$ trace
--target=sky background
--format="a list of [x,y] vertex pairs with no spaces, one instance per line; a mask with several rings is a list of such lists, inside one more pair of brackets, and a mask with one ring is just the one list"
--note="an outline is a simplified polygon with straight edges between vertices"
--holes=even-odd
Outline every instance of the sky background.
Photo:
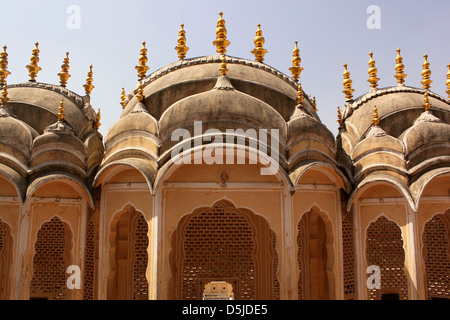
[[[347,62],[353,84],[355,98],[369,91],[368,72],[369,51],[373,51],[378,71],[379,88],[396,85],[395,66],[396,49],[400,47],[407,76],[404,84],[420,88],[423,55],[428,54],[432,76],[431,91],[445,97],[447,65],[450,61],[450,0],[419,1],[415,0],[376,1],[354,0],[318,0],[314,1],[286,0],[267,1],[243,0],[212,1],[200,0],[183,1],[177,0],[134,0],[130,1],[104,0],[41,1],[15,0],[2,3],[0,46],[7,45],[10,75],[6,81],[10,84],[28,81],[27,65],[35,42],[39,42],[41,70],[36,80],[45,83],[59,84],[58,74],[66,52],[69,52],[71,77],[66,88],[81,95],[85,94],[83,86],[90,65],[93,65],[94,78],[91,102],[95,110],[101,109],[102,117],[100,131],[105,137],[108,129],[119,119],[121,113],[120,96],[122,86],[128,94],[137,84],[136,66],[143,40],[147,42],[149,75],[160,68],[178,60],[175,48],[180,24],[184,22],[189,50],[186,59],[215,54],[214,40],[218,13],[222,10],[231,44],[227,49],[227,55],[253,60],[252,50],[257,24],[261,23],[267,52],[264,63],[288,75],[295,41],[299,43],[302,67],[301,82],[305,92],[316,98],[319,116],[324,124],[337,135],[336,108],[345,104],[342,82],[343,64]],[[366,13],[370,4],[380,7],[380,29],[369,29],[366,24],[374,12]],[[79,29],[69,29],[67,23],[75,16],[66,10],[73,5],[79,7]]]

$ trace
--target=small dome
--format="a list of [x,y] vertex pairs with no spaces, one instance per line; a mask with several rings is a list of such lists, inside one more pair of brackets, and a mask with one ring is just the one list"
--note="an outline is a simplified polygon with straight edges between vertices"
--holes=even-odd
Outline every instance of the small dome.
[[125,132],[130,131],[141,131],[149,133],[157,137],[158,135],[158,125],[157,121],[154,117],[149,114],[144,104],[138,103],[133,110],[120,118],[110,129],[105,139],[106,144],[117,136]]
[[[222,60],[220,55],[201,57],[181,60],[160,69],[150,75],[143,81],[145,102],[148,110],[156,119],[160,119],[163,113],[173,104],[189,96],[209,91],[215,86],[217,79],[220,74],[219,69]],[[235,89],[254,97],[271,106],[287,121],[292,113],[292,109],[295,104],[297,92],[296,83],[289,77],[265,64],[249,60],[227,56],[225,56],[228,71],[226,75]],[[138,88],[136,87],[124,110],[123,116],[132,111],[138,100],[135,94]]]
[[0,143],[8,146],[10,151],[15,158],[19,159],[22,163],[27,164],[33,140],[38,134],[34,129],[24,122],[14,116],[13,112],[9,111],[9,107],[0,106]]
[[286,138],[286,125],[284,119],[276,110],[266,103],[254,97],[234,89],[217,88],[203,93],[190,96],[175,103],[168,108],[161,117],[159,122],[160,130],[160,136],[163,143],[170,139],[171,134],[175,129],[182,128],[191,128],[195,121],[202,121],[203,125],[203,129],[215,128],[223,132],[227,129],[236,129],[241,128],[245,130],[249,128],[279,129],[279,139],[284,142]]
[[[372,125],[372,111],[374,106],[376,106],[379,114],[380,122],[380,127],[388,134],[394,137],[398,137],[408,128],[412,126],[414,122],[423,111],[424,97],[424,90],[405,86],[398,86],[396,87],[385,88],[370,92],[356,99],[352,104],[348,105],[344,116],[347,131],[358,141],[367,134]],[[433,112],[438,117],[444,122],[450,123],[450,105],[448,101],[436,94],[429,92],[429,97]]]
[[332,162],[335,160],[336,146],[334,137],[330,130],[317,119],[302,110],[303,106],[297,106],[295,111],[290,120],[287,124],[288,136],[287,144],[288,148],[288,157],[292,165],[307,159],[314,158],[319,161]]
[[402,139],[406,149],[405,153],[408,160],[409,166],[411,168],[429,159],[447,157],[450,153],[449,147],[450,143],[450,124],[445,123],[435,116],[429,111],[424,111],[412,126],[403,133],[400,137]]
[[56,172],[61,171],[76,175],[83,180],[86,178],[86,162],[87,150],[85,145],[80,139],[76,137],[72,129],[63,121],[59,121],[44,130],[44,133],[36,138],[33,143],[31,156],[29,165],[32,173],[31,180],[48,172]]
[[9,99],[8,104],[16,116],[35,129],[38,133],[42,134],[47,127],[56,122],[57,118],[58,108],[61,100],[64,99],[64,105],[65,119],[78,137],[81,137],[92,128],[92,122],[84,112],[85,102],[83,98],[75,93],[61,86],[34,82],[27,82],[18,84],[8,85],[8,95]]

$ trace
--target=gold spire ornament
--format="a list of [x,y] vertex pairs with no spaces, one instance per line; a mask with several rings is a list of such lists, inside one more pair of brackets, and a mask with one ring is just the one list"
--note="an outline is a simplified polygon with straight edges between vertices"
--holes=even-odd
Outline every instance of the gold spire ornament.
[[139,80],[143,80],[146,76],[146,72],[150,69],[149,68],[146,64],[148,60],[147,55],[147,50],[145,46],[146,44],[145,40],[143,43],[142,41],[142,48],[140,49],[139,64],[135,67],[138,73],[138,78]]
[[293,79],[297,82],[299,81],[300,75],[304,68],[300,67],[301,59],[299,54],[298,43],[299,42],[295,41],[295,47],[293,50],[292,67],[289,68],[290,72],[291,71]]
[[433,80],[430,79],[431,73],[430,67],[429,69],[430,64],[427,60],[428,56],[426,53],[424,56],[423,69],[421,73],[422,75],[422,79],[421,84],[423,85],[423,89],[427,90],[430,88],[432,81]]
[[428,93],[427,89],[424,93],[424,103],[425,111],[429,111],[429,110],[431,106],[429,102]]
[[90,96],[92,90],[95,86],[92,85],[93,80],[92,76],[93,76],[92,68],[94,67],[91,65],[90,66],[90,71],[88,72],[86,80],[86,84],[84,85],[83,86],[87,95]]
[[63,63],[61,66],[61,72],[57,74],[60,78],[60,83],[62,87],[66,87],[68,79],[72,76],[69,73],[69,52],[66,52],[66,56],[63,61]]
[[122,88],[121,97],[120,95],[121,99],[121,103],[120,104],[122,105],[122,109],[124,109],[126,105],[125,101],[126,101],[127,96],[125,92],[125,90],[126,89]]
[[317,112],[318,111],[317,106],[316,98],[314,96],[313,98],[313,106],[315,111]]
[[304,96],[302,87],[300,82],[298,83],[297,98],[297,103],[298,105],[302,105],[303,99],[304,101]]
[[447,75],[446,85],[447,89],[446,92],[448,95],[448,99],[450,99],[450,64],[447,65],[448,70]]
[[10,73],[11,72],[7,70],[8,66],[8,55],[6,51],[7,47],[6,44],[4,47],[3,45],[3,50],[0,54],[0,85],[2,86],[6,85],[6,79]]
[[100,109],[99,107],[97,114],[96,121],[94,124],[94,127],[98,130],[101,124],[100,122],[101,118],[101,114]]
[[219,12],[220,17],[217,21],[216,36],[216,40],[213,41],[213,45],[217,47],[216,52],[219,54],[224,54],[227,52],[226,47],[230,45],[230,41],[229,40],[228,41],[226,36],[227,32],[225,25],[225,21],[222,16],[223,16],[223,12]]
[[220,70],[222,76],[226,76],[227,71],[228,71],[226,63],[226,58],[224,54],[222,57],[222,61],[221,66],[219,70]]
[[369,82],[372,89],[370,90],[376,90],[378,85],[379,78],[377,78],[377,69],[375,66],[375,62],[373,59],[373,52],[370,52],[369,55],[370,56],[369,63],[369,68],[368,70],[369,78],[367,81]]
[[375,126],[378,126],[380,121],[379,118],[379,116],[377,112],[377,108],[375,105],[373,108],[374,113],[373,114],[373,119],[372,121]]
[[262,35],[262,31],[260,28],[260,24],[257,25],[258,28],[256,32],[256,35],[254,39],[255,48],[250,52],[255,56],[255,60],[258,62],[263,62],[264,60],[264,55],[268,52],[267,50],[263,48],[265,41],[264,37]]
[[38,48],[39,43],[37,42],[36,41],[35,46],[35,47],[32,51],[32,55],[30,59],[30,64],[26,66],[29,72],[29,81],[32,82],[36,82],[36,78],[37,74],[42,68],[38,66],[39,58],[39,54],[40,50]]
[[397,83],[401,86],[403,86],[404,80],[407,75],[407,74],[404,73],[404,68],[403,59],[401,55],[400,54],[401,50],[398,48],[396,52],[397,52],[396,63],[395,67],[396,73],[394,76],[397,80]]
[[343,125],[343,120],[340,108],[338,105],[337,110],[337,115],[338,117],[337,122],[339,123],[339,127],[342,127]]
[[189,49],[190,48],[186,46],[186,39],[185,34],[184,25],[183,22],[180,26],[179,35],[177,40],[178,42],[178,46],[175,47],[176,52],[177,51],[179,59],[182,60],[185,58],[186,54]]
[[8,95],[6,81],[3,85],[3,88],[0,100],[1,100],[1,104],[2,106],[6,106],[8,99],[9,101]]
[[344,89],[342,92],[344,93],[346,98],[346,102],[348,103],[353,101],[353,97],[352,95],[355,90],[352,87],[352,81],[350,78],[350,73],[347,69],[347,65],[346,63],[343,65],[345,70],[344,71],[343,73],[344,79],[343,81]]
[[59,122],[63,122],[64,120],[64,99],[61,99],[60,105],[59,106],[57,115],[58,121]]
[[138,99],[138,101],[143,103],[144,101],[143,90],[142,79],[140,82],[136,96]]

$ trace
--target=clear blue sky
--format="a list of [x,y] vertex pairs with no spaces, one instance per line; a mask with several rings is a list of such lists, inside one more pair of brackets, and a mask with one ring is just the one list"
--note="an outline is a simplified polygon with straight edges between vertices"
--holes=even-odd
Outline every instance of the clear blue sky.
[[[396,85],[394,66],[397,48],[401,48],[407,76],[405,85],[420,87],[423,54],[428,54],[433,80],[431,90],[445,97],[446,66],[450,61],[450,0],[419,1],[415,0],[377,1],[356,0],[278,1],[234,0],[220,1],[194,0],[190,1],[168,0],[127,1],[107,0],[35,1],[15,0],[2,3],[2,12],[0,45],[8,47],[10,75],[7,80],[9,84],[28,81],[27,65],[35,42],[39,42],[41,71],[36,79],[40,82],[59,84],[58,75],[65,53],[69,51],[71,77],[66,88],[84,96],[84,84],[89,65],[93,65],[95,87],[91,95],[93,108],[102,110],[101,133],[105,136],[109,128],[119,119],[121,111],[120,100],[121,87],[125,87],[127,94],[137,85],[136,66],[142,41],[147,41],[149,73],[177,60],[175,48],[180,23],[184,22],[189,50],[187,58],[215,54],[214,40],[218,12],[223,11],[230,42],[227,54],[241,58],[254,59],[251,52],[257,24],[261,23],[268,53],[265,58],[265,63],[289,75],[294,41],[298,41],[304,70],[301,76],[302,88],[317,99],[320,117],[333,133],[337,132],[336,109],[345,103],[342,85],[343,63],[347,63],[353,83],[355,98],[369,91],[368,74],[368,52],[373,51],[378,70],[379,88]],[[380,7],[380,29],[369,29],[366,22],[372,14],[366,11],[371,4]],[[80,8],[80,29],[69,29],[66,22],[72,16],[66,11],[71,4]]]

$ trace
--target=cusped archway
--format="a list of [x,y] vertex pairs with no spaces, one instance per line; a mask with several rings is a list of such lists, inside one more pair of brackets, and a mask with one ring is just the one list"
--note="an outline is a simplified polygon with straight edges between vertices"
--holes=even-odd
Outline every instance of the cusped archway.
[[171,287],[171,299],[201,299],[205,285],[211,282],[224,281],[231,284],[235,299],[239,300],[262,299],[279,299],[279,286],[277,274],[278,264],[278,258],[276,250],[276,236],[265,219],[247,209],[238,208],[226,200],[220,200],[210,207],[199,208],[181,218],[171,237],[171,245],[170,264],[172,272]]

